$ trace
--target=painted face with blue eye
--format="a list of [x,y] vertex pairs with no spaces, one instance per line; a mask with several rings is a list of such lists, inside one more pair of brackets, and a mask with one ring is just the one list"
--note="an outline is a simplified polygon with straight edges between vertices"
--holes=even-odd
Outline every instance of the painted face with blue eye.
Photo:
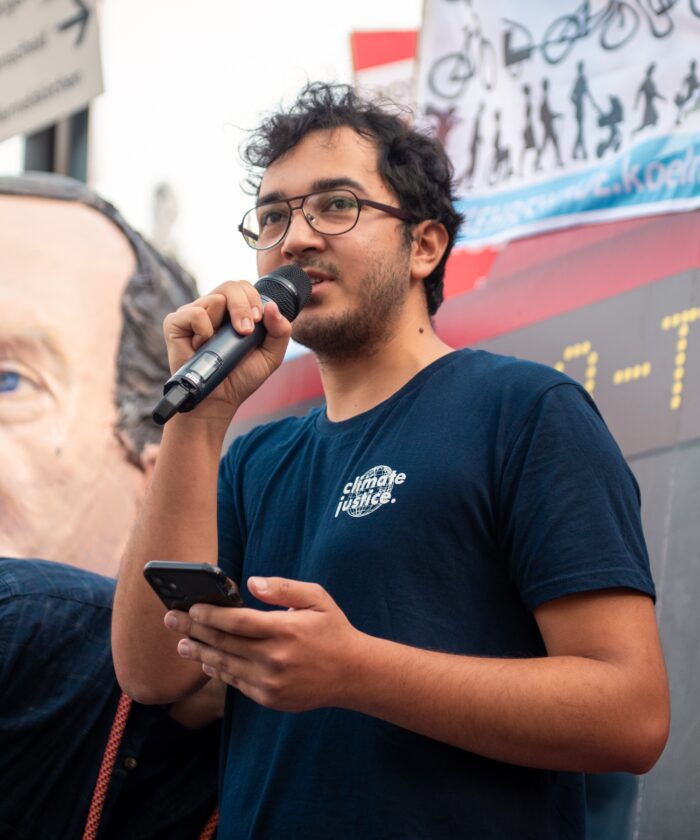
[[[60,395],[69,372],[66,367],[66,358],[61,348],[60,338],[51,328],[50,323],[42,323],[43,316],[26,314],[21,317],[18,312],[14,317],[11,326],[3,327],[0,315],[0,424],[11,426],[17,423],[26,423],[56,412]],[[6,289],[2,297],[11,295]],[[19,307],[16,293],[14,297]]]
[[129,463],[114,433],[116,410],[114,392],[116,357],[122,325],[121,300],[126,283],[135,270],[135,256],[123,233],[99,212],[73,202],[0,195],[0,450],[0,556],[41,557],[112,574],[132,523],[143,479],[141,470]]
[[15,363],[11,362],[5,368],[2,359],[0,359],[0,398],[10,399],[14,396],[15,398],[20,397],[27,398],[33,396],[38,396],[44,385],[34,375],[30,375],[28,371]]
[[17,372],[11,371],[0,371],[0,393],[7,392],[13,392],[17,390],[20,384],[20,376]]

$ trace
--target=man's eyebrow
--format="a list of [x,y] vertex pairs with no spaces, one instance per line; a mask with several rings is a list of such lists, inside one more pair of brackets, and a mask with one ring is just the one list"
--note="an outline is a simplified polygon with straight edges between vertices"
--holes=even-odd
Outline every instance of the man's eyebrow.
[[364,187],[358,182],[348,177],[337,177],[335,178],[331,178],[319,179],[313,182],[312,187],[313,190],[328,190],[343,187],[347,187],[355,189],[359,191],[364,191]]
[[[366,191],[363,185],[351,178],[343,176],[338,177],[317,179],[310,185],[309,192],[328,190],[346,187],[362,192]],[[286,199],[287,197],[282,191],[272,191],[258,196],[256,206]]]

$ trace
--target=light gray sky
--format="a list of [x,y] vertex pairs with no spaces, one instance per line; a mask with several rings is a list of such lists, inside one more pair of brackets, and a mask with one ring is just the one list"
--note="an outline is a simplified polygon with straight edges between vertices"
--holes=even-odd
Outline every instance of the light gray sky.
[[[89,183],[114,203],[133,226],[150,236],[153,230],[153,196],[156,185],[164,181],[174,189],[179,213],[172,233],[180,258],[197,277],[202,292],[227,279],[255,279],[254,254],[244,243],[235,229],[251,201],[240,188],[244,175],[236,153],[246,129],[256,126],[263,112],[273,110],[281,100],[288,102],[307,80],[352,81],[350,33],[357,30],[414,29],[420,27],[423,0],[353,0],[349,3],[335,3],[328,0],[248,0],[147,0],[98,0],[105,92],[94,103],[92,114]],[[0,173],[20,172],[24,145],[19,137],[0,143]]]
[[226,279],[255,279],[254,254],[244,243],[235,228],[252,201],[242,193],[237,149],[246,129],[256,125],[262,112],[274,109],[281,100],[289,101],[308,79],[352,81],[350,34],[353,30],[406,29],[419,28],[423,0],[354,0],[350,3],[335,3],[324,0],[261,0],[243,3],[238,0],[199,0],[198,4],[178,0],[102,0],[100,21],[106,93],[95,102],[90,180],[93,186],[117,205],[136,228],[152,233],[152,195],[157,183],[167,181],[175,192],[180,212],[173,233],[182,260],[195,274],[203,291]]

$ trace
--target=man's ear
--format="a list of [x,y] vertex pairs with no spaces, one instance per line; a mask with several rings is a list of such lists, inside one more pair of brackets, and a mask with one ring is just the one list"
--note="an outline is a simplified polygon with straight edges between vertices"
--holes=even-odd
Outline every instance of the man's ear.
[[443,224],[433,220],[425,220],[416,225],[412,232],[411,257],[411,279],[415,281],[422,281],[431,274],[442,258],[448,244],[449,236]]

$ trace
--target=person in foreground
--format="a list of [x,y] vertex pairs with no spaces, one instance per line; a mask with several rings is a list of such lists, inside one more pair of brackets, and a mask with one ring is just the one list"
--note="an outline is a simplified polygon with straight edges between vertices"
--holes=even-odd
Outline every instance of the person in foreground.
[[[342,86],[307,86],[290,110],[270,116],[250,141],[246,160],[260,173],[255,206],[240,225],[247,243],[257,249],[259,274],[293,262],[313,279],[312,299],[292,326],[246,282],[229,282],[165,319],[165,332],[173,371],[187,360],[229,313],[237,331],[247,334],[262,317],[268,337],[205,402],[167,424],[152,483],[122,563],[115,600],[113,643],[117,676],[126,692],[146,703],[172,702],[194,691],[210,675],[229,684],[221,778],[221,837],[584,837],[583,771],[648,771],[663,750],[669,726],[667,683],[653,607],[654,590],[640,524],[638,487],[589,396],[572,380],[546,366],[469,350],[453,351],[434,334],[430,319],[441,302],[444,265],[461,219],[452,207],[451,168],[440,146]],[[318,357],[327,404],[305,416],[265,425],[235,440],[218,466],[223,436],[238,407],[280,364],[291,333]],[[196,604],[189,613],[163,612],[142,579],[143,564],[153,558],[218,563],[245,590],[246,607],[229,609]]]
[[[168,708],[135,704],[126,709],[113,671],[109,635],[115,581],[89,571],[52,561],[0,558],[0,790],[0,837],[15,840],[74,840],[91,837],[107,840],[145,839],[195,840],[210,821],[217,803],[217,765],[223,697],[218,681],[209,681],[203,689]],[[106,776],[102,809],[98,807],[102,786],[97,784],[108,738],[119,708],[128,713],[111,774]]]

